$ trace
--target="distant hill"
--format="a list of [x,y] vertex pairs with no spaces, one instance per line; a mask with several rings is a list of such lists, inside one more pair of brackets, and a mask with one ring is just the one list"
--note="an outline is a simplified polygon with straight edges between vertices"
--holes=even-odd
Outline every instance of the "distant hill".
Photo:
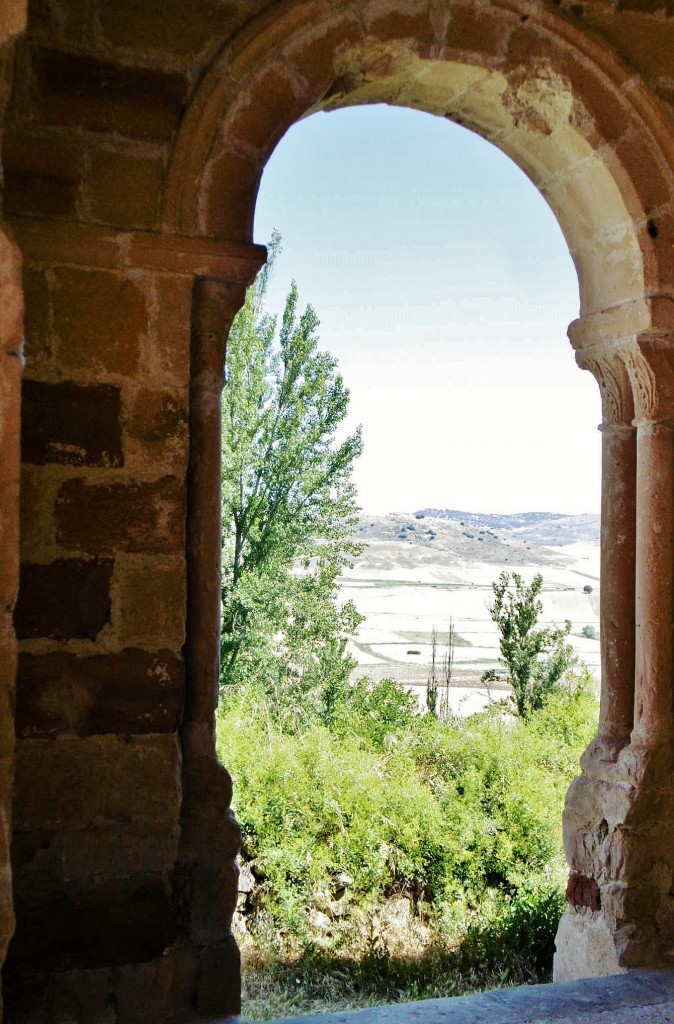
[[600,529],[600,515],[588,513],[576,515],[541,512],[527,512],[511,514],[474,513],[451,509],[423,508],[414,513],[416,519],[437,519],[454,522],[469,529],[494,531],[502,535],[506,534],[529,545],[557,547],[579,542],[599,543]]

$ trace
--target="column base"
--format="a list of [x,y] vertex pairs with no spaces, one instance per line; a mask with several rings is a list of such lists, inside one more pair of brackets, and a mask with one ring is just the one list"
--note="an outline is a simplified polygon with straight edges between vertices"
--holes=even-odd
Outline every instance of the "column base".
[[615,920],[608,920],[606,915],[600,911],[594,912],[586,908],[576,908],[568,907],[560,922],[555,942],[556,950],[553,963],[553,981],[557,983],[578,980],[584,978],[599,977],[624,973],[625,969],[619,965],[615,944]]

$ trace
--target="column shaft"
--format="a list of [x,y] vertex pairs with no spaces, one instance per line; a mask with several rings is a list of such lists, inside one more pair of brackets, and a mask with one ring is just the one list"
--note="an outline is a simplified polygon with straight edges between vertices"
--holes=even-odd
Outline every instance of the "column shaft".
[[649,423],[638,426],[637,444],[636,678],[634,743],[640,746],[654,748],[670,741],[673,735],[674,665],[674,438],[672,425],[663,423]]
[[634,705],[635,641],[636,455],[636,432],[633,427],[622,424],[607,424],[602,429],[601,575],[600,594],[601,688],[599,743],[602,753],[614,759],[618,752],[629,740],[633,725]]

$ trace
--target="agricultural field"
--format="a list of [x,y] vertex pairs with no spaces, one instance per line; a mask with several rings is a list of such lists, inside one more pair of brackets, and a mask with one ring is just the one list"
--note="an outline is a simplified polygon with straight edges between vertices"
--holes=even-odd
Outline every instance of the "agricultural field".
[[356,678],[367,675],[374,681],[390,676],[417,693],[422,704],[432,657],[433,629],[438,633],[438,655],[441,661],[449,622],[453,622],[456,635],[452,681],[452,706],[457,713],[468,714],[483,707],[491,697],[479,683],[483,672],[498,665],[498,634],[488,612],[492,583],[503,569],[519,572],[528,583],[539,572],[544,578],[542,625],[560,626],[571,623],[569,639],[578,655],[597,679],[599,675],[599,527],[597,516],[556,516],[540,513],[508,517],[426,510],[415,513],[362,518],[357,535],[366,547],[341,582],[342,600],[352,599],[364,619],[349,650],[357,661]]

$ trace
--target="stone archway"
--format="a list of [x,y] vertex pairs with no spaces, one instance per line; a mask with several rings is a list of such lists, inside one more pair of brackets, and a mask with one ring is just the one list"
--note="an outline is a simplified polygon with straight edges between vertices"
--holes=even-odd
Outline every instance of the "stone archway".
[[[674,645],[674,397],[670,247],[674,159],[664,125],[639,83],[605,50],[548,13],[533,22],[525,4],[505,3],[482,10],[460,4],[364,2],[343,10],[314,0],[284,3],[251,24],[205,75],[183,120],[170,167],[164,212],[166,231],[250,244],[255,201],[262,171],[273,148],[290,125],[309,112],[357,103],[386,102],[414,107],[462,123],[496,144],[524,169],[555,211],[578,271],[581,313],[568,332],[579,364],[596,375],[603,401],[602,582],[602,696],[598,736],[583,758],[583,773],[568,792],[564,831],[570,869],[569,905],[559,931],[556,977],[563,979],[666,963],[674,937],[674,907],[672,903],[674,808],[671,795]],[[233,314],[229,308],[220,315],[220,330],[202,331],[199,360],[212,366],[211,392],[219,391],[222,353],[213,347]],[[202,575],[215,539],[202,523],[193,543],[192,587]],[[193,677],[206,681],[215,657],[212,632],[200,642],[199,669]],[[194,503],[217,491],[216,472],[191,495]],[[200,322],[202,305],[217,287],[204,281],[192,315]],[[196,446],[200,432],[198,413],[191,432]]]

